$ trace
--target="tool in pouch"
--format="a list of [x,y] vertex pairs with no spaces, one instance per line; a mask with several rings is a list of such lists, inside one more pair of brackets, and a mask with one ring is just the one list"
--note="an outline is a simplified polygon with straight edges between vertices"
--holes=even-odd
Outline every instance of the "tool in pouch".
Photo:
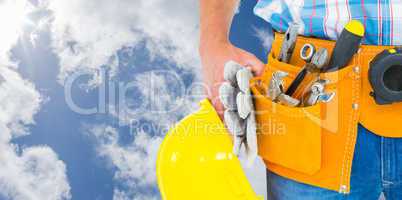
[[[322,102],[328,102],[333,98],[334,94],[325,94],[323,90],[324,89],[324,85],[322,81],[318,79],[320,70],[326,65],[328,58],[328,52],[325,48],[319,49],[316,53],[315,47],[311,44],[307,43],[301,48],[300,53],[301,58],[306,61],[306,64],[289,87],[285,94],[282,88],[284,88],[282,79],[287,76],[287,73],[279,71],[273,73],[270,85],[268,91],[268,97],[272,99],[274,102],[278,102],[278,98],[280,103],[290,106],[294,107],[299,106],[304,106],[313,105],[317,103],[320,99],[325,99],[327,100]],[[306,85],[312,85],[311,90],[306,92],[305,89],[302,89],[302,94],[297,96],[292,96],[308,74],[314,74],[314,80],[318,80],[314,83],[310,83]],[[307,93],[311,96],[304,98],[309,102],[301,102],[297,97],[304,100],[305,99],[298,96],[305,96],[304,93]],[[280,91],[282,95],[273,95]],[[282,83],[278,88],[278,82]],[[280,99],[277,97],[283,97]],[[285,43],[288,41],[284,41]]]
[[[290,85],[286,92],[287,95],[292,96],[296,98],[300,98],[300,91],[298,95],[297,91],[297,90],[300,85],[304,85],[302,83],[307,75],[313,75],[315,79],[317,79],[322,68],[327,64],[328,58],[328,53],[327,49],[324,48],[320,49],[316,52],[314,52],[315,47],[314,49],[313,45],[309,44],[305,44],[302,48],[300,52],[301,52],[301,57],[306,61],[306,65],[303,68],[298,74],[294,80]],[[305,55],[307,51],[311,52],[309,56]],[[296,93],[297,95],[293,95]]]
[[233,151],[235,155],[239,155],[242,148],[244,145],[248,163],[250,167],[258,155],[257,134],[257,126],[253,102],[250,89],[250,81],[253,77],[252,72],[247,68],[233,61],[229,61],[224,68],[224,78],[226,82],[221,85],[219,92],[220,99],[225,108],[224,117],[225,123],[228,129],[234,135],[234,142]]
[[268,91],[267,96],[274,102],[280,103],[291,107],[297,107],[300,103],[300,101],[285,94],[284,91],[284,83],[283,78],[284,78],[289,75],[288,74],[288,73],[281,71],[277,71],[273,73],[268,89]]
[[[301,106],[310,106],[315,104],[319,102],[328,102],[332,99],[335,94],[333,93],[327,95],[324,91],[324,86],[327,82],[319,79],[319,73],[322,67],[327,63],[328,57],[328,51],[323,48],[315,52],[315,48],[312,44],[307,44],[303,46],[300,52],[300,56],[307,62],[306,64],[289,87],[285,94],[283,90],[284,87],[282,79],[287,76],[287,73],[280,71],[274,72],[271,81],[268,91],[268,97],[272,99],[274,102],[278,102],[288,106],[294,107]],[[304,78],[308,75],[312,76],[315,82],[311,83],[303,84],[308,88],[312,85],[310,90],[305,91],[305,88],[301,88],[298,95],[294,95],[297,89],[302,83],[304,80],[308,82],[312,80],[307,80]]]
[[356,20],[352,20],[346,24],[341,34],[336,42],[329,64],[321,71],[326,72],[331,72],[339,70],[347,66],[360,47],[363,38],[365,33],[365,29],[363,25],[360,21]]
[[304,104],[304,106],[311,106],[316,104],[320,102],[327,103],[331,101],[334,98],[335,94],[334,92],[330,93],[325,93],[325,85],[328,84],[328,81],[324,80],[319,80],[315,82],[314,82],[312,86],[311,85],[310,93],[307,99],[303,102]]
[[[283,91],[283,83],[282,79],[288,75],[283,72],[274,72],[271,81],[268,91],[268,95],[274,102],[278,102],[292,107],[296,107],[302,104],[298,98],[292,97],[293,94],[309,72],[314,73],[318,73],[318,69],[323,67],[326,64],[328,53],[325,49],[321,49],[316,53],[315,48],[312,44],[305,44],[301,50],[300,53],[301,58],[307,62],[307,63],[303,69],[289,87],[287,91]],[[291,23],[285,35],[282,45],[278,60],[283,62],[288,63],[294,51],[298,35],[299,28],[299,24]],[[279,88],[278,81],[282,83]],[[277,95],[272,95],[276,93]]]
[[[299,105],[300,101],[285,94],[283,84],[283,79],[288,75],[286,72],[278,71],[273,73],[269,86],[267,94],[270,99],[275,102],[281,103],[288,106],[295,107]],[[300,26],[295,23],[291,23],[288,29],[285,34],[284,40],[282,44],[281,49],[278,60],[282,62],[288,63],[294,51]]]
[[402,48],[392,48],[394,49],[385,50],[381,53],[376,56],[370,63],[369,74],[369,80],[373,90],[371,94],[375,100],[378,105],[388,105],[394,103],[402,102]]
[[284,41],[283,41],[279,57],[279,61],[287,63],[289,62],[295,48],[296,43],[299,29],[300,29],[300,25],[296,23],[291,23],[289,26],[289,27],[285,34]]
[[[322,48],[317,51],[313,45],[308,43],[303,46],[300,51],[300,57],[307,62],[305,65],[288,88],[285,94],[295,99],[299,99],[301,101],[300,106],[310,106],[320,102],[328,102],[334,97],[335,93],[326,94],[324,91],[325,85],[328,84],[325,80],[320,80],[319,73],[336,71],[341,69],[347,65],[358,50],[364,34],[364,26],[358,21],[352,19],[345,27],[337,41],[330,59],[329,57],[327,49]],[[283,46],[293,46],[286,43],[290,42],[285,37]],[[286,55],[283,53],[287,50],[282,47],[280,55]],[[293,28],[291,25],[289,29]],[[304,88],[298,88],[302,86]],[[296,41],[297,39],[291,40]],[[327,62],[329,58],[329,63]]]

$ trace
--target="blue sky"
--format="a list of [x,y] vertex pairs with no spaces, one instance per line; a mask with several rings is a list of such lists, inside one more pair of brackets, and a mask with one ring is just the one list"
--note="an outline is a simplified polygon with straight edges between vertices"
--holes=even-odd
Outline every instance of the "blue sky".
[[[170,1],[158,0],[136,3],[126,0],[121,0],[111,3],[106,0],[96,1],[82,1],[10,0],[0,4],[21,11],[21,16],[12,14],[10,21],[17,17],[23,21],[10,35],[8,46],[0,47],[0,70],[0,75],[4,76],[5,82],[0,81],[0,99],[5,110],[0,116],[0,129],[9,139],[0,139],[0,149],[6,148],[11,160],[0,158],[0,163],[10,163],[10,168],[0,166],[0,199],[75,199],[80,200],[159,199],[154,170],[156,152],[167,128],[196,108],[196,103],[201,97],[185,98],[185,93],[198,93],[193,84],[200,80],[200,64],[197,52],[198,26],[197,1]],[[268,50],[270,26],[252,14],[253,1],[244,1],[232,27],[231,39],[233,43],[255,54],[264,61]],[[248,175],[257,192],[262,193],[264,185],[261,174],[264,170],[259,163],[258,170],[249,169]],[[75,105],[81,108],[97,108],[87,115],[70,106]],[[20,170],[23,175],[10,176],[5,173]],[[67,95],[72,96],[72,101],[68,100]],[[14,38],[13,33],[19,33]]]

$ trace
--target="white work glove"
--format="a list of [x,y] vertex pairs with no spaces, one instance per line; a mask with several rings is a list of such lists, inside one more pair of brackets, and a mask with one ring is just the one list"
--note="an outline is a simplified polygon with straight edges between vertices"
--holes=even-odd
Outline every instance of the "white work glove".
[[225,123],[228,129],[234,135],[234,146],[233,151],[235,155],[239,155],[242,146],[244,145],[249,167],[251,166],[258,154],[256,123],[253,101],[250,89],[250,80],[253,76],[252,72],[248,68],[244,67],[233,61],[229,61],[225,66],[224,71],[224,78],[227,82],[223,83],[219,89],[220,99],[225,109],[224,116]]

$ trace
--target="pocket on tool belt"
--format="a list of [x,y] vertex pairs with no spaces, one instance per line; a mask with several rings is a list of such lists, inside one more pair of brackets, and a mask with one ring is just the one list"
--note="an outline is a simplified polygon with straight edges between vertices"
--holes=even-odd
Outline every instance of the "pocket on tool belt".
[[[315,105],[307,107],[290,107],[271,101],[266,95],[269,83],[273,73],[279,70],[289,73],[289,76],[284,79],[284,85],[288,87],[302,67],[290,64],[280,62],[270,55],[268,64],[263,75],[252,80],[252,90],[255,97],[255,105],[257,113],[259,153],[264,159],[271,163],[285,167],[295,171],[311,175],[319,171],[321,167],[322,151],[322,140],[323,134],[326,130],[325,124],[330,123],[326,115],[329,110],[338,109],[336,103],[318,103]],[[329,85],[331,91],[336,91],[339,77],[338,72],[333,72],[322,75],[328,78],[335,82]],[[346,69],[342,70],[341,74],[346,73],[342,71],[349,71],[350,67]],[[336,102],[339,99],[335,96]]]

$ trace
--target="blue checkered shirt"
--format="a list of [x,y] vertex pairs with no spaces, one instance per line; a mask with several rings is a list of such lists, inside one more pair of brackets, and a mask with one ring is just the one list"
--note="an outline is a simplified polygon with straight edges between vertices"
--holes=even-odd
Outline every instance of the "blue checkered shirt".
[[254,10],[255,14],[270,23],[275,30],[281,32],[286,31],[290,22],[296,22],[302,25],[301,34],[307,36],[313,36],[321,38],[335,40],[340,34],[343,29],[344,25],[352,19],[360,20],[366,28],[366,34],[363,43],[375,45],[402,45],[402,0],[259,0]]

